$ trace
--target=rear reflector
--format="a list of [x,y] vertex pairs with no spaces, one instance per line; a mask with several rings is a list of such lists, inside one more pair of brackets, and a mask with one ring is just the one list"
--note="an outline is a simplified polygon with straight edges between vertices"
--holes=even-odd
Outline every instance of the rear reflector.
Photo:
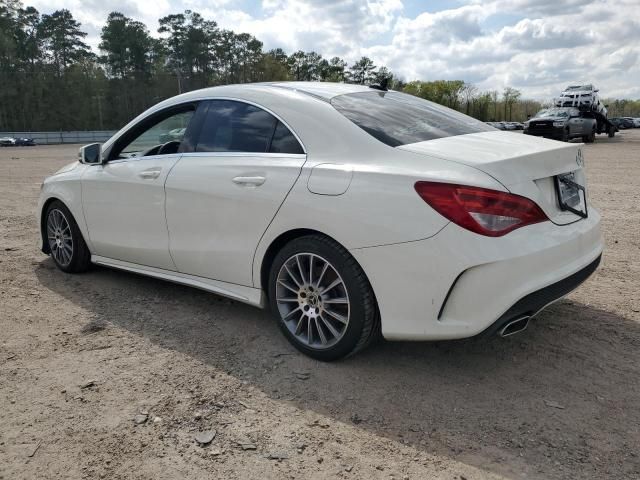
[[535,202],[527,198],[506,192],[470,186],[433,182],[419,181],[415,185],[415,189],[422,199],[438,212],[451,221],[464,228],[479,234],[492,237],[502,236],[518,228],[548,220],[546,215]]

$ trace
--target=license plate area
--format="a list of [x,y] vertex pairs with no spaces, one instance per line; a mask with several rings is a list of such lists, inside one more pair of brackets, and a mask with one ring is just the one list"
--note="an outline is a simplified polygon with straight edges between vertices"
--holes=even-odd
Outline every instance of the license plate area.
[[563,174],[555,176],[556,189],[559,205],[561,210],[571,212],[583,218],[587,218],[588,214],[586,199],[586,192],[583,186],[575,182],[575,176],[572,171],[571,173]]

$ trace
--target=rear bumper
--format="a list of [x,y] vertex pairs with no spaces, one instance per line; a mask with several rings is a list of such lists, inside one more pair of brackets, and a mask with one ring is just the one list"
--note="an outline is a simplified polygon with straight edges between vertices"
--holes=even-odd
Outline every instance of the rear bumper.
[[496,322],[479,334],[488,336],[496,334],[502,330],[508,323],[516,319],[526,317],[532,317],[547,306],[568,294],[589,278],[599,265],[601,260],[601,254],[592,262],[582,269],[566,278],[539,290],[531,293],[521,299],[505,312]]
[[369,277],[380,308],[383,334],[387,339],[402,340],[435,340],[471,337],[511,319],[514,313],[528,314],[535,313],[549,303],[565,295],[575,288],[595,270],[603,249],[599,213],[591,208],[589,218],[562,226],[546,222],[522,228],[498,238],[483,237],[463,229],[454,224],[448,224],[440,233],[428,239],[409,243],[351,250]]

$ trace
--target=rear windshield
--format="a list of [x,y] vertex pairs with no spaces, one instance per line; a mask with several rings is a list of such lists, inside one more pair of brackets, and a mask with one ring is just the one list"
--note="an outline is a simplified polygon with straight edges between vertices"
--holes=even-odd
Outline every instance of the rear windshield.
[[473,118],[438,104],[407,94],[392,92],[373,91],[335,96],[330,103],[342,114],[365,131],[380,141],[392,147],[452,136],[495,130],[494,128]]

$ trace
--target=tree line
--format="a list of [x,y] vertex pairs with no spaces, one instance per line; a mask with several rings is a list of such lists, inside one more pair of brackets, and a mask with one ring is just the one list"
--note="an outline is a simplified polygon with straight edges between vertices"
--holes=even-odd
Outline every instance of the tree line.
[[[350,65],[339,56],[327,59],[317,52],[298,51],[288,54],[280,48],[265,50],[262,42],[252,35],[221,28],[216,23],[191,10],[165,16],[158,20],[157,37],[152,36],[146,25],[119,12],[110,12],[102,29],[97,54],[85,42],[87,34],[69,10],[61,9],[44,15],[31,6],[24,7],[19,0],[0,0],[0,131],[11,131],[116,129],[149,106],[176,94],[203,87],[235,83],[293,80],[346,82],[364,84],[378,83],[386,78],[392,88],[449,106],[482,120],[523,120],[541,108],[541,103],[522,99],[519,91],[508,87],[502,91],[481,92],[478,88],[461,80],[419,81],[404,82],[384,66],[376,66],[371,59],[364,57]],[[640,102],[623,101],[627,110],[640,110]]]

